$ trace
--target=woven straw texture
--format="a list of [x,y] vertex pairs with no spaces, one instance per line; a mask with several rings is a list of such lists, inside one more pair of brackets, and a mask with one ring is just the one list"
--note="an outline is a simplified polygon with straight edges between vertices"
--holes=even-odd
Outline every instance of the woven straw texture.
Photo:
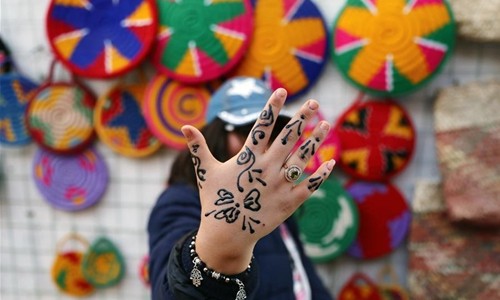
[[460,87],[450,87],[443,90],[438,96],[434,109],[436,143],[439,165],[443,178],[443,193],[452,221],[465,221],[480,225],[500,225],[500,82],[491,82],[489,83],[474,83]]
[[35,93],[37,85],[30,80],[18,74],[6,74],[0,76],[0,143],[2,144],[15,146],[28,144],[31,140],[31,137],[26,124],[26,111],[29,101]]
[[344,189],[339,181],[332,177],[324,181],[320,187],[294,214],[299,226],[301,240],[303,241],[306,253],[314,262],[327,262],[339,256],[347,250],[356,237],[359,225],[359,220],[357,207],[352,198]]
[[450,0],[450,3],[457,21],[458,33],[460,36],[466,39],[483,42],[500,42],[500,0]]
[[36,186],[47,202],[56,208],[68,211],[78,211],[89,207],[97,203],[101,198],[107,186],[109,178],[108,174],[108,170],[102,157],[97,151],[91,148],[77,155],[65,156],[59,156],[40,148],[35,155],[33,165],[33,174]]
[[414,91],[430,80],[441,68],[455,44],[455,25],[451,11],[446,0],[348,0],[344,8],[339,14],[333,29],[333,58],[341,73],[348,81],[357,87],[369,93],[386,96],[393,96],[405,94]]
[[48,83],[40,88],[30,102],[27,109],[27,122],[29,130],[34,140],[41,146],[56,153],[67,154],[71,154],[79,152],[85,149],[93,142],[95,135],[93,120],[93,111],[96,101],[93,95],[84,87],[74,83]]
[[83,259],[81,267],[84,276],[95,288],[103,288],[112,286],[118,284],[123,278],[125,274],[125,262],[120,251],[112,241],[104,237],[100,237],[90,246]]
[[158,70],[168,76],[181,82],[190,83],[199,83],[214,79],[229,71],[241,58],[248,48],[253,29],[253,11],[249,0],[227,0],[207,1],[203,0],[181,1],[174,1],[160,0],[158,4],[160,28],[157,38],[157,45],[153,56],[153,60]]
[[114,86],[105,94],[98,99],[96,106],[94,115],[95,127],[101,141],[117,153],[131,157],[142,157],[147,156],[159,150],[162,144],[153,134],[148,128],[142,113],[142,108],[146,87],[145,83],[128,84],[122,83]]
[[500,235],[500,230],[487,230],[471,227],[461,226],[450,221],[447,215],[440,184],[430,182],[420,182],[416,185],[413,203],[413,219],[409,239],[409,285],[411,299],[416,300],[439,299],[497,299],[500,294]]
[[297,95],[303,93],[317,81],[326,62],[328,54],[328,35],[324,19],[316,5],[311,0],[293,0],[289,1],[283,0],[260,0],[256,2],[255,15],[255,30],[249,51],[235,71],[233,75],[238,76],[249,76],[263,79],[272,90],[283,86],[288,92],[288,101],[295,99]]
[[46,23],[48,38],[53,51],[62,63],[76,74],[87,77],[104,78],[120,75],[139,64],[147,55],[155,39],[158,25],[155,0],[129,0],[125,1],[105,0],[98,1],[92,0],[52,0],[47,15]]
[[408,206],[404,198],[395,185],[387,183],[376,183],[356,181],[351,181],[346,186],[346,190],[356,202],[359,214],[359,229],[356,239],[347,252],[350,256],[363,259],[370,259],[380,257],[388,254],[402,244],[407,234],[410,222],[411,216]]
[[149,128],[159,140],[169,147],[180,150],[186,147],[185,139],[180,129],[183,125],[188,124],[200,128],[205,125],[205,114],[211,94],[209,88],[203,85],[186,85],[175,81],[169,80],[165,75],[158,75],[150,81],[146,91],[145,101],[143,107],[144,116]]
[[415,129],[409,115],[402,106],[391,100],[379,101],[372,100],[365,102],[357,102],[345,111],[343,115],[339,117],[335,129],[340,139],[341,146],[340,165],[344,171],[355,178],[372,181],[386,181],[404,170],[411,159],[415,145]]

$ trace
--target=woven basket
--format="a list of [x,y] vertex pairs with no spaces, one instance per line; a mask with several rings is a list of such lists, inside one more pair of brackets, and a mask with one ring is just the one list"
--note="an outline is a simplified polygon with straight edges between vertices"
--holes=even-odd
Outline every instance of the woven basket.
[[215,1],[194,0],[190,1],[158,1],[159,19],[160,26],[155,49],[153,55],[153,61],[158,71],[180,82],[187,83],[200,83],[215,79],[226,73],[238,63],[248,47],[253,31],[253,10],[249,0],[221,0]]
[[450,3],[455,15],[458,27],[458,34],[462,37],[466,39],[483,42],[500,42],[500,0],[450,0]]
[[431,1],[421,0],[410,1],[400,0],[348,0],[338,16],[333,29],[332,50],[333,59],[342,75],[355,86],[369,93],[382,96],[396,96],[409,93],[418,89],[438,73],[451,53],[455,43],[455,25],[452,12],[448,5],[446,0],[435,0]]
[[116,1],[112,0],[96,1],[83,1],[51,0],[46,19],[46,25],[48,38],[53,51],[59,60],[74,73],[81,76],[97,78],[107,78],[120,75],[136,66],[144,60],[155,40],[158,22],[157,17],[156,4],[154,0],[138,0]]
[[273,91],[281,86],[288,91],[287,101],[298,99],[298,95],[303,94],[317,81],[327,60],[328,52],[328,33],[323,16],[313,0],[294,0],[290,1],[282,0],[257,0],[255,11],[255,30],[249,50],[239,65],[231,75],[236,76],[249,76],[263,79]]
[[82,272],[87,281],[97,288],[104,288],[116,285],[122,280],[125,274],[125,262],[123,256],[120,251],[112,241],[105,237],[101,237],[95,240],[88,249],[83,258],[81,265]]
[[489,83],[473,83],[466,86],[446,88],[439,93],[434,108],[436,143],[439,165],[443,178],[443,192],[445,200],[451,219],[455,221],[464,221],[480,225],[500,226],[500,82],[491,82]]
[[440,183],[430,182],[418,182],[415,187],[413,203],[413,215],[408,244],[409,255],[408,280],[411,299],[416,300],[439,299],[498,299],[500,292],[500,230],[487,230],[456,224],[450,221],[447,214]]

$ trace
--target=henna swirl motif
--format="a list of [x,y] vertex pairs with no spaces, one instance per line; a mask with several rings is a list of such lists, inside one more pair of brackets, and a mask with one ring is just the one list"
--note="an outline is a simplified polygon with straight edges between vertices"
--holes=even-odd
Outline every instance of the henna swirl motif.
[[198,179],[198,185],[201,190],[202,187],[201,182],[207,181],[206,180],[205,176],[206,174],[206,169],[201,168],[201,160],[198,156],[192,155],[192,160],[195,170],[196,175]]
[[262,173],[262,169],[251,169],[255,163],[255,154],[247,147],[245,147],[245,151],[240,154],[237,159],[237,165],[249,165],[241,171],[237,178],[237,185],[238,191],[243,192],[244,190],[241,184],[242,175],[247,174],[248,176],[248,182],[252,183],[254,179],[261,183],[264,186],[268,185],[265,181],[258,177],[254,178],[253,173],[257,174],[257,175]]
[[270,103],[267,109],[262,111],[259,117],[259,123],[253,128],[251,133],[252,141],[254,145],[258,145],[258,140],[260,139],[261,140],[265,138],[265,132],[259,128],[263,126],[266,127],[271,126],[274,122],[274,115],[271,104],[270,106]]

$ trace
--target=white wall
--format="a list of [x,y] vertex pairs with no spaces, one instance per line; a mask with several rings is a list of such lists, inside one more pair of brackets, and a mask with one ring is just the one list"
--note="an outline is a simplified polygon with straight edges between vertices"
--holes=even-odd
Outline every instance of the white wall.
[[[137,270],[140,259],[147,251],[147,237],[145,228],[149,212],[163,186],[176,152],[166,149],[147,159],[136,160],[118,156],[100,142],[98,148],[104,156],[110,170],[111,180],[105,196],[99,205],[87,211],[71,214],[55,210],[45,203],[33,184],[31,165],[36,146],[32,144],[22,148],[9,148],[0,146],[0,158],[3,162],[6,179],[5,189],[0,190],[0,295],[3,300],[20,299],[66,299],[70,298],[58,293],[49,275],[57,241],[72,229],[91,240],[103,232],[117,243],[123,252],[127,265],[127,276],[120,286],[97,292],[91,299],[149,299],[149,292],[138,279]],[[416,154],[405,172],[396,178],[395,182],[410,203],[415,182],[422,179],[438,180],[439,176],[434,147],[432,109],[435,93],[441,87],[452,84],[496,77],[500,79],[500,45],[481,45],[459,41],[456,51],[441,74],[421,91],[398,100],[410,113],[418,131]],[[44,20],[49,0],[0,0],[0,34],[11,49],[20,71],[40,83],[45,78],[52,58],[46,38]],[[374,277],[383,263],[391,263],[404,283],[407,271],[407,254],[404,246],[385,258],[367,262],[363,262],[344,257],[318,267],[325,282],[334,295],[355,270],[362,270]],[[301,100],[312,97],[320,101],[323,113],[330,121],[334,121],[353,100],[357,91],[344,82],[330,60],[318,83]],[[344,1],[316,0],[330,26]],[[88,82],[97,95],[103,94],[112,82],[93,80]],[[303,101],[293,103],[292,110]],[[64,77],[64,71],[58,75]]]

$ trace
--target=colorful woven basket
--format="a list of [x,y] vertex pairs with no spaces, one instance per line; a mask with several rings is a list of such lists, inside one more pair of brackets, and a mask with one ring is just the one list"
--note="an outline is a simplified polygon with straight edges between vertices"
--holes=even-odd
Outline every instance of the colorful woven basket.
[[340,292],[337,299],[340,300],[385,300],[382,296],[376,284],[368,276],[362,273],[358,272],[353,274],[349,281],[345,283]]
[[95,288],[103,288],[112,286],[118,284],[123,278],[125,274],[125,263],[122,254],[112,241],[104,237],[100,237],[90,246],[83,259],[81,267],[84,276]]
[[332,49],[333,59],[341,73],[349,82],[362,90],[373,94],[387,96],[396,96],[414,91],[430,80],[442,67],[452,51],[455,43],[455,24],[451,10],[446,0],[348,0],[338,16],[333,29]]
[[360,224],[358,234],[355,241],[347,251],[348,254],[356,258],[367,259],[377,258],[388,254],[396,248],[404,241],[410,224],[411,216],[407,203],[397,188],[389,183],[375,183],[356,181],[351,181],[346,186],[347,192],[353,197],[357,204],[359,215]]
[[300,237],[304,245],[305,252],[313,261],[318,263],[330,261],[343,253],[349,247],[356,237],[358,229],[359,223],[357,208],[351,196],[345,191],[340,182],[332,177],[324,181],[318,190],[310,196],[294,214],[299,226]]
[[153,60],[158,70],[168,76],[181,82],[190,83],[199,83],[214,79],[229,71],[241,58],[247,49],[253,30],[253,11],[249,0],[229,0],[207,1],[203,0],[181,1],[174,1],[158,0],[160,27],[157,39],[157,44],[153,56]]
[[498,299],[500,291],[500,228],[485,230],[481,228],[456,224],[449,219],[440,183],[430,182],[418,182],[415,187],[415,191],[412,203],[413,215],[408,246],[408,283],[412,300],[442,299]]
[[256,21],[255,30],[249,50],[247,54],[238,66],[233,75],[238,76],[248,76],[262,78],[272,90],[283,86],[288,92],[288,100],[294,99],[313,85],[318,79],[327,60],[328,52],[328,34],[323,16],[312,0],[293,0],[289,1],[281,0],[259,0],[256,2],[255,15]]
[[[56,253],[56,257],[53,263],[51,271],[51,277],[53,281],[57,286],[59,290],[72,296],[82,297],[90,295],[94,292],[94,287],[85,279],[81,270],[81,265],[84,253],[84,252],[88,247],[88,243],[84,238],[74,233],[66,236],[58,242]],[[64,250],[68,247],[67,244],[72,241],[80,243],[80,248],[83,244],[84,249],[80,250],[76,249],[72,250]]]
[[[304,172],[311,174],[315,172],[320,166],[324,162],[331,159],[338,160],[340,156],[341,150],[340,140],[336,131],[331,129],[328,134],[323,141],[321,145],[316,151],[315,153],[309,161],[304,170]],[[306,125],[304,129],[297,145],[296,149],[298,149],[302,143],[306,141],[311,135],[316,125],[321,121],[325,120],[321,112],[318,111],[314,118]]]
[[28,144],[31,140],[30,134],[27,128],[26,119],[26,111],[28,103],[35,93],[37,86],[34,82],[23,76],[16,73],[12,73],[8,74],[0,75],[0,144],[11,145],[15,146]]
[[67,82],[53,82],[52,77],[54,69],[54,64],[53,62],[47,82],[39,88],[31,100],[26,111],[28,128],[35,142],[45,149],[61,154],[74,154],[80,152],[89,146],[95,140],[95,134],[93,118],[93,111],[96,101],[94,96],[90,90],[74,79]]
[[149,287],[150,285],[149,272],[149,255],[145,255],[141,261],[139,267],[139,276],[142,281],[146,287]]
[[340,166],[350,175],[359,179],[373,181],[385,181],[404,170],[411,159],[414,149],[416,132],[409,115],[402,106],[391,100],[379,101],[372,100],[365,102],[358,101],[348,109],[340,116],[334,129],[337,133],[340,139],[342,151],[340,155]]
[[85,77],[104,78],[120,75],[138,65],[147,55],[155,39],[158,24],[155,0],[129,0],[125,1],[103,0],[99,1],[81,0],[52,0],[47,14],[46,23],[48,38],[53,51],[59,60],[74,73]]
[[122,83],[114,86],[104,95],[99,98],[97,102],[94,114],[94,120],[97,133],[101,141],[117,153],[131,157],[142,157],[147,156],[159,150],[162,144],[159,141],[148,128],[142,113],[142,107],[145,97],[146,83],[140,83],[130,84]]
[[101,198],[107,186],[109,178],[108,170],[102,157],[96,150],[91,148],[77,155],[65,156],[60,156],[44,150],[40,148],[34,157],[33,169],[34,179],[38,189],[47,202],[56,208],[67,211],[78,211],[89,207],[97,203]]
[[150,81],[147,90],[143,110],[144,116],[150,129],[158,139],[171,148],[179,150],[186,147],[185,139],[180,129],[184,125],[189,124],[200,129],[205,123],[205,114],[210,98],[211,93],[208,87],[203,85],[196,86],[183,84],[176,81],[169,80],[165,75],[158,75]]

